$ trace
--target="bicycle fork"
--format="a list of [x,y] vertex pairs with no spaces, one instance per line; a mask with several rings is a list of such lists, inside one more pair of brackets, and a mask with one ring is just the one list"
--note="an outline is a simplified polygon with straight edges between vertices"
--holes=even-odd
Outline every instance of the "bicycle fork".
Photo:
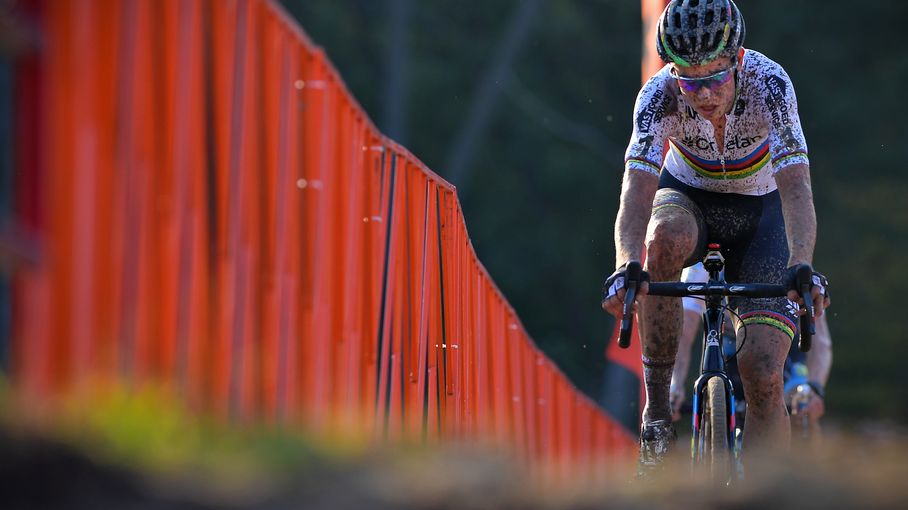
[[[733,462],[737,462],[739,451],[736,435],[734,387],[726,372],[726,366],[722,344],[723,338],[724,312],[721,307],[708,305],[703,318],[705,327],[703,343],[703,354],[701,364],[700,375],[694,383],[693,393],[692,442],[691,447],[692,463],[698,464],[706,460],[702,457],[705,451],[704,441],[708,440],[702,432],[702,418],[705,412],[706,394],[709,381],[714,378],[721,379],[725,388],[725,434],[728,447]],[[707,301],[714,299],[718,301],[720,298],[710,296]]]

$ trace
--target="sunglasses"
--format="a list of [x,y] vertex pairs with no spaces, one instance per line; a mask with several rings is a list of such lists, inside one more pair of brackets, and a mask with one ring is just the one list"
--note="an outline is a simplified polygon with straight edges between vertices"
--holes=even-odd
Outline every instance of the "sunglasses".
[[684,93],[693,94],[700,90],[700,88],[705,87],[711,91],[714,91],[731,80],[734,75],[733,71],[735,70],[737,64],[733,63],[729,68],[708,76],[702,77],[684,77],[677,74],[677,71],[673,66],[670,71],[671,76],[677,80],[680,88]]

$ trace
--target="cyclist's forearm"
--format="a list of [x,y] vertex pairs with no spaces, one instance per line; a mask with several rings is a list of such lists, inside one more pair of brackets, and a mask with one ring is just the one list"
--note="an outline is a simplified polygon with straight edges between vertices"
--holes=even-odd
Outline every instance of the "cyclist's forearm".
[[827,383],[833,359],[831,339],[825,314],[817,318],[816,323],[816,333],[813,337],[811,350],[807,354],[807,363],[809,378],[813,381],[818,382],[825,387]]
[[808,165],[796,164],[781,170],[776,176],[776,180],[780,194],[785,225],[789,248],[789,266],[804,263],[811,264],[816,238],[816,220]]
[[653,199],[658,186],[658,176],[637,170],[626,170],[624,174],[620,204],[615,227],[616,261],[616,268],[630,260],[642,260],[643,246],[648,221],[651,213]]

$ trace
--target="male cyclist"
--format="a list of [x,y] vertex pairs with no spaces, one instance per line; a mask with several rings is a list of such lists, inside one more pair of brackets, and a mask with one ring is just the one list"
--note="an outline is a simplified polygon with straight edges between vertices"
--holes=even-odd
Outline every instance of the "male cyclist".
[[[679,280],[682,268],[702,260],[707,243],[719,243],[726,261],[727,281],[791,284],[794,266],[812,262],[816,230],[806,144],[801,128],[793,86],[783,68],[759,52],[742,48],[746,26],[739,10],[731,0],[672,0],[663,12],[657,27],[657,51],[666,65],[642,87],[636,101],[632,136],[625,157],[625,170],[615,230],[617,270],[606,280],[602,307],[620,319],[625,291],[624,269],[629,261],[645,259],[645,268],[652,280]],[[747,328],[748,340],[737,357],[749,409],[744,435],[747,450],[756,445],[788,445],[791,428],[783,400],[782,367],[797,326],[798,305],[785,298],[731,300]],[[646,401],[641,430],[641,466],[655,466],[673,444],[669,387],[682,324],[681,303],[679,298],[647,297],[648,284],[642,283],[633,310],[639,314]],[[812,295],[817,316],[826,304],[822,276],[815,273]],[[793,290],[788,299],[800,300]]]
[[[784,392],[787,406],[792,409],[792,399],[798,399],[797,415],[792,415],[793,425],[803,417],[807,418],[811,439],[819,439],[819,420],[825,412],[825,389],[832,363],[832,343],[825,314],[816,318],[816,333],[813,337],[811,350],[807,353],[802,353],[793,341],[783,368]],[[686,382],[690,361],[691,349],[700,326],[705,308],[704,300],[686,296],[682,299],[683,325],[678,342],[678,351],[673,370],[670,388],[670,398],[673,422],[681,418],[681,408],[686,396]],[[727,371],[735,386],[736,410],[743,412],[746,400],[742,390],[734,355],[737,348],[734,336],[725,342],[726,355],[729,359]],[[681,282],[707,282],[709,276],[702,263],[683,269]],[[806,391],[798,391],[800,385],[807,387]]]

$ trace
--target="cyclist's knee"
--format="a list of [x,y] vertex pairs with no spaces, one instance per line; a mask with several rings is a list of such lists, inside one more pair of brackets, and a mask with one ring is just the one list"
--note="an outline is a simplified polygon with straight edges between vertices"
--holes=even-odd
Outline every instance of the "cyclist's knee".
[[655,279],[677,278],[686,261],[695,249],[695,244],[698,234],[696,221],[690,214],[683,210],[675,208],[665,208],[654,213],[649,223],[646,238],[646,262],[647,268]]
[[744,386],[747,393],[781,393],[783,385],[783,375],[782,370],[790,344],[790,337],[784,332],[776,327],[759,324],[755,324],[748,327],[746,342],[742,347],[737,359],[738,369]]

